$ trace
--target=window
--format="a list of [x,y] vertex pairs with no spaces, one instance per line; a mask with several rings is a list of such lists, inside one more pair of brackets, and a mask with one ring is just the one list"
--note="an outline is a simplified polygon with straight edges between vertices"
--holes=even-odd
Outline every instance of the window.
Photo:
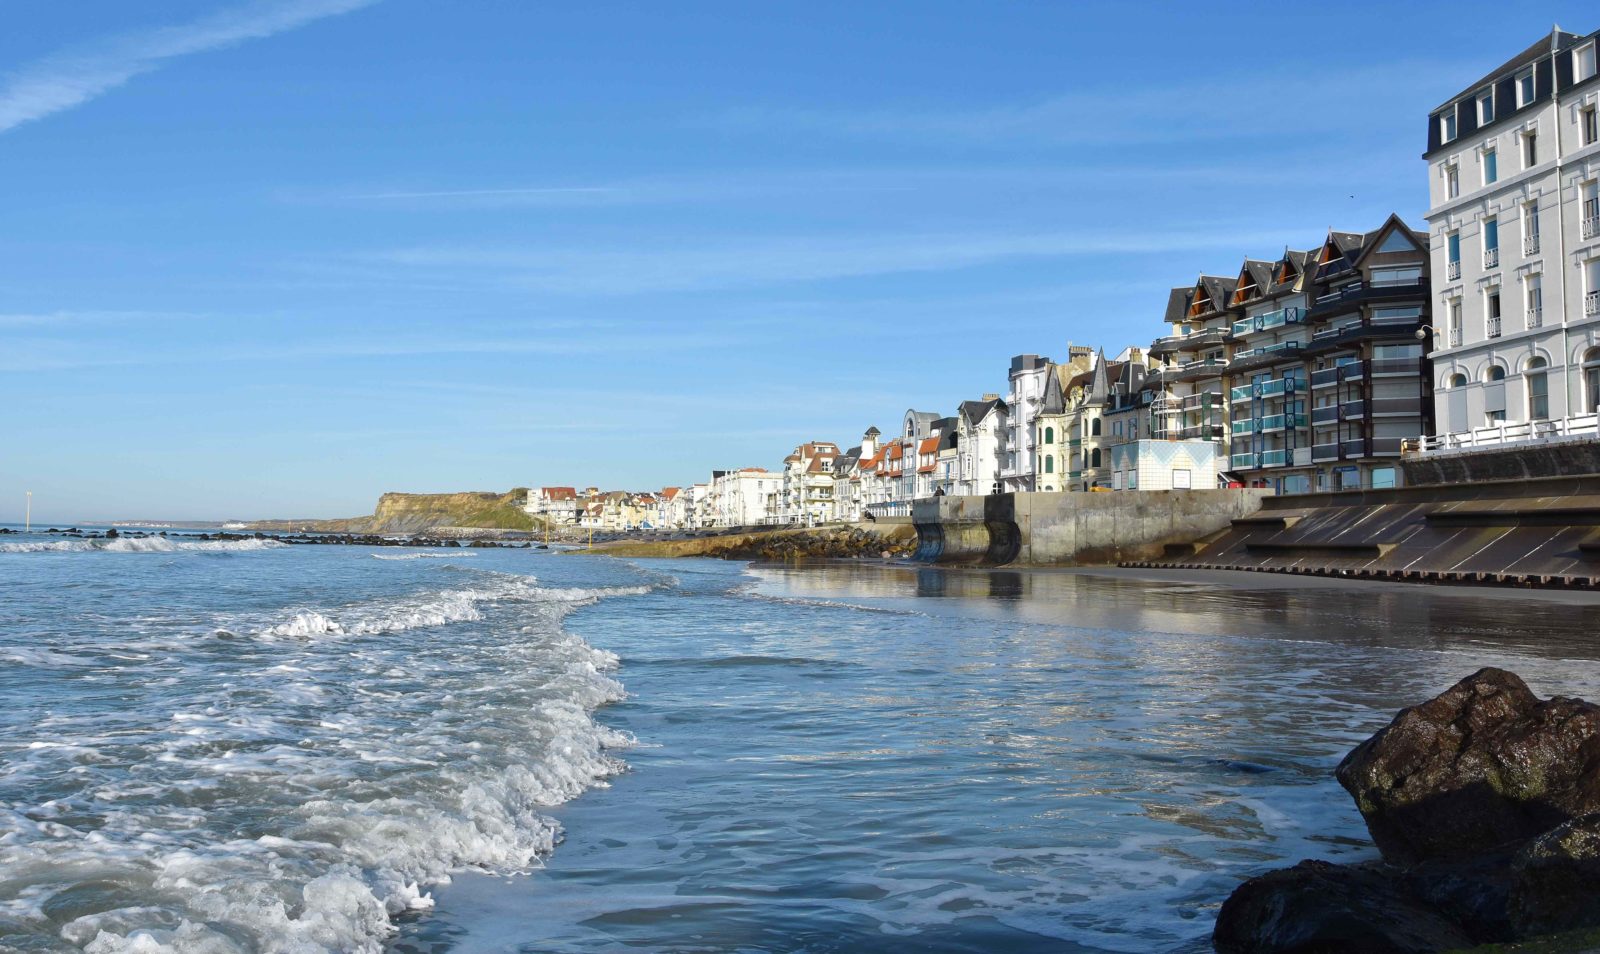
[[1091,422],[1090,430],[1091,436],[1101,436],[1101,420],[1098,418],[1094,418]]
[[1522,135],[1523,155],[1523,168],[1530,168],[1536,165],[1538,160],[1537,141],[1537,133],[1531,130]]
[[1451,106],[1438,116],[1441,142],[1446,143],[1450,142],[1457,138],[1457,124],[1455,107]]
[[1415,284],[1421,280],[1422,270],[1420,266],[1411,266],[1396,268],[1376,268],[1371,271],[1371,283],[1376,286],[1387,286]]
[[1120,437],[1123,432],[1123,425],[1121,421],[1116,421],[1113,425],[1113,435]]
[[1525,372],[1528,400],[1528,420],[1545,420],[1549,418],[1548,382],[1546,369],[1547,363],[1543,357],[1534,357],[1527,362]]
[[1447,280],[1456,280],[1460,278],[1460,266],[1461,244],[1459,232],[1451,232],[1447,237]]
[[1468,381],[1464,374],[1458,372],[1451,375],[1447,381],[1447,389],[1452,390],[1458,389],[1464,387]]
[[1501,334],[1501,297],[1498,290],[1492,290],[1486,294],[1486,338],[1498,338]]
[[1460,188],[1459,167],[1455,163],[1451,163],[1445,168],[1446,182],[1446,194],[1447,198],[1452,199],[1459,197],[1460,193]]
[[1592,181],[1582,185],[1581,225],[1582,237],[1586,239],[1595,237],[1600,231],[1600,182]]
[[1600,137],[1600,129],[1597,129],[1597,111],[1595,106],[1590,106],[1583,109],[1580,115],[1580,125],[1582,142],[1585,146],[1595,144]]
[[1492,268],[1498,266],[1499,260],[1498,217],[1491,217],[1484,220],[1483,227],[1484,268]]
[[1044,435],[1044,444],[1053,444],[1054,440],[1054,434],[1053,427],[1046,427]]
[[1526,327],[1530,329],[1542,326],[1542,278],[1538,275],[1529,275],[1525,280],[1525,307]]
[[1596,45],[1592,42],[1574,51],[1574,82],[1580,82],[1596,75],[1597,68],[1596,57]]
[[1600,412],[1600,348],[1591,348],[1583,355],[1582,372],[1584,387],[1583,397],[1585,413],[1593,413]]
[[1100,448],[1093,448],[1090,454],[1090,468],[1099,468],[1101,465],[1102,456]]
[[1524,204],[1522,217],[1523,225],[1524,255],[1534,255],[1540,252],[1540,227],[1538,215],[1539,208],[1536,200]]
[[1371,476],[1371,489],[1389,489],[1397,486],[1396,469],[1392,467],[1381,467],[1372,469]]
[[1138,489],[1138,471],[1129,471],[1127,477],[1127,483],[1126,488],[1129,490],[1134,490]]
[[1484,185],[1495,183],[1498,179],[1497,154],[1496,149],[1489,149],[1484,151],[1483,158]]
[[1046,456],[1044,460],[1045,466],[1045,474],[1054,473],[1054,456]]
[[1534,70],[1530,67],[1518,74],[1516,78],[1517,104],[1519,108],[1527,105],[1533,101],[1535,94]]
[[1479,122],[1480,127],[1491,124],[1495,119],[1495,106],[1493,89],[1489,88],[1480,92],[1477,96],[1477,102]]
[[1458,347],[1461,343],[1461,299],[1452,299],[1449,304],[1447,329],[1448,333],[1447,347]]

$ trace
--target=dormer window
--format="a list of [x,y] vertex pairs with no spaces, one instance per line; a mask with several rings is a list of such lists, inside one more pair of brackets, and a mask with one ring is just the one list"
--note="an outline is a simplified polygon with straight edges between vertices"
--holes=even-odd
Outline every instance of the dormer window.
[[1451,106],[1438,116],[1441,142],[1448,143],[1457,138],[1457,123],[1455,107]]
[[1490,125],[1495,119],[1495,100],[1493,88],[1489,88],[1479,93],[1476,99],[1478,110],[1479,127]]
[[1581,82],[1596,75],[1597,70],[1596,45],[1592,41],[1573,51],[1574,75],[1574,82]]
[[1516,75],[1517,104],[1519,108],[1527,106],[1535,99],[1535,84],[1533,67],[1529,67]]

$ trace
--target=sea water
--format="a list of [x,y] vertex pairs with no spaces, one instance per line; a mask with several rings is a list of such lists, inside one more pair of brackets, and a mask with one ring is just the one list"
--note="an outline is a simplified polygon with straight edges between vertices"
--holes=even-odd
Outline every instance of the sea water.
[[1394,714],[1486,664],[1515,669],[1539,692],[1600,696],[1594,601],[1411,586],[1339,585],[1249,577],[1195,582],[1053,572],[973,572],[857,564],[775,569],[706,561],[625,561],[536,550],[423,550],[152,539],[109,542],[4,536],[0,554],[0,949],[117,951],[1135,951],[1204,950],[1218,904],[1241,879],[1309,856],[1350,861],[1374,856],[1358,814],[1331,776],[1339,758]]

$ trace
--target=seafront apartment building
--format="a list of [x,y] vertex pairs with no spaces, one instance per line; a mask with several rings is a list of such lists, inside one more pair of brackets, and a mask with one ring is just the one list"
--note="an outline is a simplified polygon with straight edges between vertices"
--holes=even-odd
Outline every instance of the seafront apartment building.
[[1430,209],[1427,217],[1434,277],[1433,381],[1437,433],[1422,441],[1423,451],[1434,453],[1596,434],[1596,410],[1600,403],[1600,118],[1600,72],[1597,68],[1597,34],[1579,35],[1556,30],[1429,113],[1425,159],[1429,167]]
[[1285,251],[1277,261],[1246,259],[1235,277],[1201,276],[1193,285],[1171,289],[1166,314],[1172,333],[1155,341],[1149,350],[1156,364],[1144,385],[1153,392],[1149,435],[1159,440],[1212,442],[1217,447],[1221,480],[1288,493],[1393,486],[1399,482],[1398,459],[1405,441],[1427,432],[1430,415],[1424,361],[1431,295],[1426,238],[1394,215],[1370,232],[1330,231],[1317,249]]

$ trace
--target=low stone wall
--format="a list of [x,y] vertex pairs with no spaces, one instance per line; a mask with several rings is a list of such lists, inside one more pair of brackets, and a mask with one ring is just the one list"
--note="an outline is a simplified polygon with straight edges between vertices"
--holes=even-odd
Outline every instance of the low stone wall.
[[1514,445],[1499,449],[1431,453],[1403,458],[1401,462],[1405,483],[1409,485],[1445,485],[1600,474],[1600,440],[1580,439],[1540,444]]
[[915,502],[912,517],[918,533],[917,558],[928,562],[997,565],[1096,565],[1158,557],[1168,544],[1187,544],[1231,526],[1231,520],[1256,512],[1271,491],[1244,489],[1230,490],[1132,491],[1105,493],[1029,493],[943,497]]

